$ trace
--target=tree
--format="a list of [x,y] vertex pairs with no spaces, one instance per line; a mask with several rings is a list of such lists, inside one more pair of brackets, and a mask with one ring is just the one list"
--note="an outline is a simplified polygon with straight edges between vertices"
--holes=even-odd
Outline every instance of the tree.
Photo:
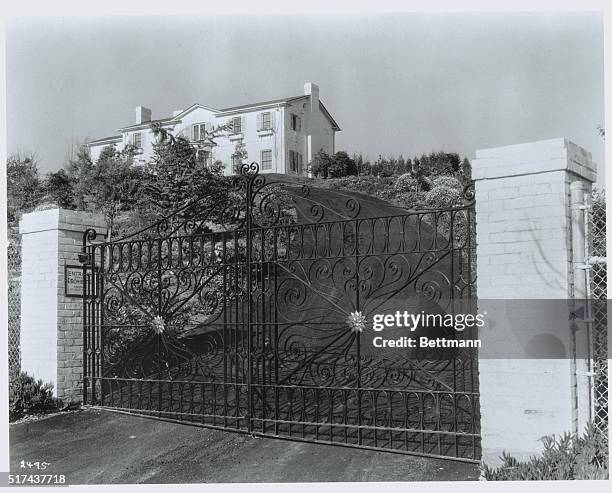
[[402,154],[400,154],[397,160],[397,174],[403,174],[407,172],[408,171],[406,167],[406,162]]
[[362,174],[364,161],[363,157],[361,153],[357,154],[358,153],[352,153],[352,158],[355,162],[357,169],[357,176],[361,175]]
[[23,156],[19,154],[12,154],[7,161],[7,219],[9,223],[17,221],[22,213],[32,210],[39,204],[44,194],[44,190],[43,183],[40,177],[37,165],[36,158],[33,154]]
[[471,179],[471,164],[467,158],[464,158],[461,164],[461,174],[462,174],[464,178],[464,182],[468,183]]
[[318,151],[310,165],[310,169],[312,173],[315,177],[321,176],[322,178],[327,179],[329,175],[330,168],[332,163],[332,158],[322,149]]
[[73,208],[74,204],[73,189],[74,184],[73,181],[65,169],[61,169],[56,172],[49,173],[45,178],[43,186],[46,198],[55,203],[60,207],[65,208]]
[[[232,157],[233,161],[232,165],[234,166],[233,173],[238,174],[240,171],[240,166],[244,165],[248,157],[248,153],[246,149],[246,145],[242,139],[236,142],[235,146],[235,150]],[[240,162],[240,165],[236,164]]]
[[172,211],[182,208],[195,199],[209,194],[211,190],[224,186],[225,181],[222,173],[223,165],[218,162],[211,167],[207,166],[205,159],[189,141],[182,137],[175,137],[162,141],[154,147],[154,155],[146,170],[151,179],[146,188],[147,199],[151,209],[163,216]]
[[82,146],[78,148],[75,158],[70,158],[66,167],[67,175],[70,180],[73,184],[72,191],[72,198],[74,206],[78,209],[83,209],[87,208],[86,197],[89,191],[89,187],[94,165],[87,147]]
[[339,151],[331,158],[329,167],[328,171],[331,178],[336,178],[354,175],[357,175],[357,166],[354,160],[349,157],[347,153],[343,151]]
[[133,166],[133,155],[130,148],[120,153],[110,146],[102,150],[96,163],[82,179],[82,184],[86,189],[84,200],[88,209],[102,212],[107,222],[110,237],[114,230],[115,222],[119,213],[133,209],[139,201],[139,194],[147,178],[142,168]]

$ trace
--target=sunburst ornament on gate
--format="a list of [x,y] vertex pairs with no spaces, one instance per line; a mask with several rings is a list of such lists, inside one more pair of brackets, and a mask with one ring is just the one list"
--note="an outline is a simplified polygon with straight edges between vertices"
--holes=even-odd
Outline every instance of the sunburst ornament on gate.
[[363,332],[366,326],[367,319],[360,311],[356,311],[350,313],[347,319],[347,323],[349,326],[352,332],[359,333]]
[[163,334],[165,330],[165,324],[164,320],[161,316],[157,316],[153,319],[152,326],[152,327],[156,334]]

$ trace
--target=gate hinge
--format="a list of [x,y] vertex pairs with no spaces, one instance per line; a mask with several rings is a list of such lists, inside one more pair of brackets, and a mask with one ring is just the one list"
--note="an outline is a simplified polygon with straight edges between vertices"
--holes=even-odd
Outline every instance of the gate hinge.
[[78,259],[81,264],[86,265],[91,265],[91,254],[87,253],[79,253],[78,255]]
[[581,376],[594,377],[597,375],[596,372],[588,371],[581,372],[583,371],[577,371],[576,374],[577,376]]

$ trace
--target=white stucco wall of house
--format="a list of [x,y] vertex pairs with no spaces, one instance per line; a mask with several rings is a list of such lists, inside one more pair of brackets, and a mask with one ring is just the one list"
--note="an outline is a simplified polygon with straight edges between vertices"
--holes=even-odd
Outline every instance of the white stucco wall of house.
[[[330,121],[320,109],[317,86],[305,87],[306,96],[312,90],[312,98],[302,98],[291,102],[220,112],[200,106],[178,116],[178,121],[174,124],[165,123],[164,127],[177,137],[181,136],[192,140],[192,125],[204,123],[213,126],[225,125],[235,117],[241,117],[242,131],[238,136],[230,134],[214,138],[216,145],[212,147],[212,162],[221,161],[225,166],[224,174],[229,175],[233,174],[232,158],[240,142],[244,143],[247,154],[246,163],[256,162],[260,164],[260,173],[294,173],[290,168],[290,150],[299,153],[302,157],[302,166],[300,174],[306,175],[309,163],[320,149],[331,155],[335,152],[335,132]],[[113,145],[120,151],[133,142],[134,134],[139,131],[141,137],[141,152],[135,156],[135,162],[141,164],[151,159],[156,141],[149,123],[144,123],[140,126],[123,132],[121,141]],[[257,128],[260,115],[265,112],[271,112],[271,131],[262,131]],[[109,143],[89,144],[90,154],[95,163],[99,157],[101,152]],[[268,150],[272,152],[272,166],[268,169],[262,169],[262,152]],[[301,121],[301,129],[292,130],[291,114],[297,115]]]
[[98,160],[101,153],[104,148],[110,146],[114,146],[117,150],[121,150],[124,147],[122,143],[115,144],[103,143],[104,144],[93,145],[89,145],[89,150],[91,158],[94,163]]
[[[285,108],[279,105],[275,107],[236,113],[227,113],[217,119],[217,126],[230,122],[233,117],[241,116],[243,125],[242,138],[235,136],[221,137],[216,139],[217,146],[213,150],[213,159],[221,161],[226,164],[225,174],[232,174],[232,156],[235,152],[237,143],[242,139],[247,151],[246,163],[255,162],[260,163],[260,173],[285,173],[285,159],[283,142],[285,133]],[[269,112],[273,115],[271,119],[271,131],[258,131],[258,115],[265,112]],[[271,169],[261,169],[261,153],[267,150],[272,151],[272,164]]]
[[331,155],[335,153],[334,142],[334,131],[329,121],[321,111],[317,107],[317,111],[313,114],[312,119],[311,131],[312,135],[312,147],[313,157],[320,149]]
[[[286,139],[285,152],[287,167],[287,173],[291,173],[289,161],[289,151],[297,152],[302,155],[303,163],[303,172],[300,174],[305,175],[308,167],[308,135],[307,131],[308,127],[308,122],[310,117],[308,100],[303,99],[290,104],[286,107],[285,116]],[[292,115],[298,116],[301,121],[301,131],[292,130],[291,125]]]
[[[173,126],[165,127],[175,135],[191,139],[193,125],[204,123],[216,126],[223,125],[231,121],[234,116],[241,116],[243,130],[241,135],[235,136],[231,135],[218,137],[214,139],[217,145],[212,148],[212,162],[219,160],[225,164],[225,174],[229,175],[233,173],[232,166],[232,155],[236,152],[236,148],[239,141],[243,141],[246,147],[247,155],[246,163],[255,161],[261,164],[261,155],[263,151],[268,150],[272,151],[272,168],[267,170],[261,169],[263,173],[285,173],[286,151],[283,141],[285,133],[285,109],[281,106],[237,113],[230,113],[217,117],[213,111],[197,108],[182,117],[180,122]],[[155,139],[149,125],[124,133],[123,142],[116,145],[117,150],[123,150],[127,144],[133,141],[133,133],[141,132],[141,141],[142,153],[137,155],[135,161],[142,163],[152,158]],[[258,115],[264,112],[269,112],[273,114],[271,131],[258,131]],[[90,145],[90,151],[93,161],[97,161],[102,150],[107,144]]]

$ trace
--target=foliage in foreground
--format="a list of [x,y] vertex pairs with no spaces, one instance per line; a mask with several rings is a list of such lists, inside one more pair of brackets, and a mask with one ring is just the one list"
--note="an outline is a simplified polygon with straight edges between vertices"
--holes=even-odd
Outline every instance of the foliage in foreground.
[[60,404],[59,400],[53,396],[53,385],[50,383],[45,383],[41,380],[37,380],[25,372],[21,372],[17,378],[11,378],[9,385],[9,421],[12,422],[28,415],[39,414],[44,414],[60,410]]
[[566,433],[562,437],[549,436],[543,437],[544,450],[540,456],[534,456],[526,461],[520,461],[505,451],[502,455],[502,465],[497,468],[491,468],[485,464],[483,472],[486,480],[495,481],[528,480],[544,480],[607,479],[609,475],[608,470],[608,460],[609,454],[607,436],[589,423],[583,436]]

